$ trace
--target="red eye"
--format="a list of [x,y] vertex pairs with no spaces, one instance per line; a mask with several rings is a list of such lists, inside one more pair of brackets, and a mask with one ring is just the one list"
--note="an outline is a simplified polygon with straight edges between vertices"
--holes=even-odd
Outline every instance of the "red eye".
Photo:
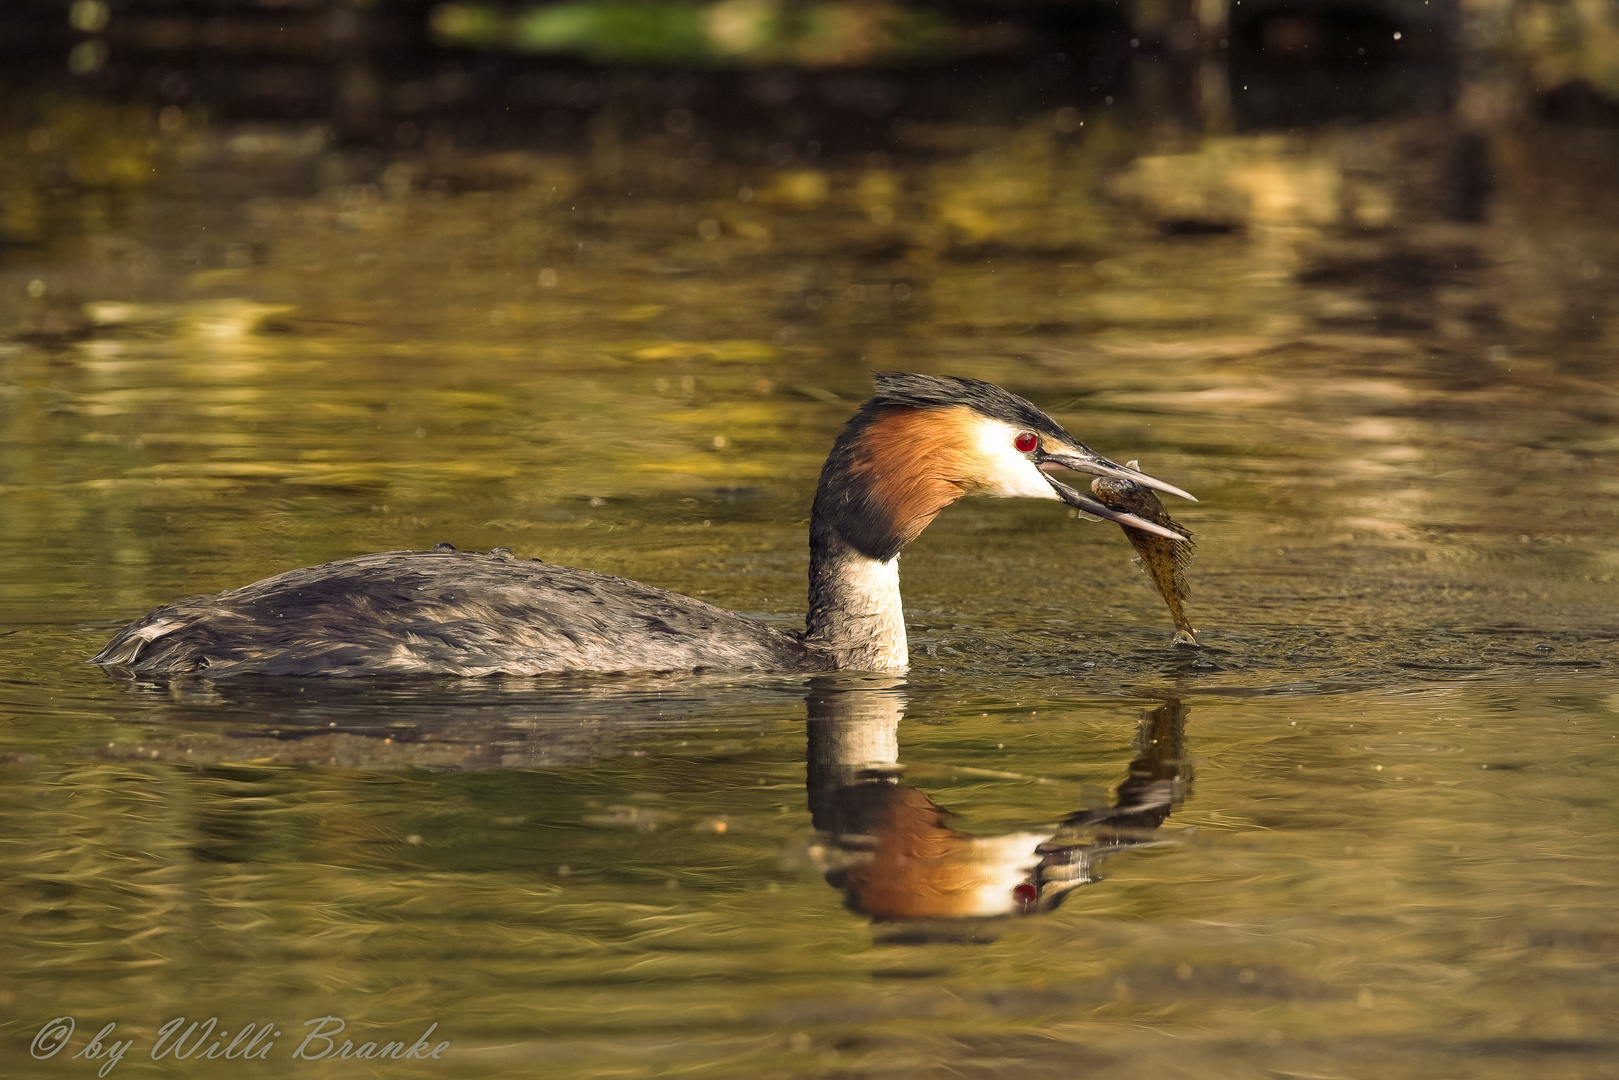
[[1014,438],[1014,448],[1021,453],[1030,453],[1039,447],[1038,437],[1032,432],[1021,432]]

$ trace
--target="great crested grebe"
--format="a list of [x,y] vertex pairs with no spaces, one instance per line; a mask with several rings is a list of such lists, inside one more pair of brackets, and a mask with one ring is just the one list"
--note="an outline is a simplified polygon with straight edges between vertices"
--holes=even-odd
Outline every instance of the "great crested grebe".
[[233,591],[179,600],[123,628],[91,662],[139,675],[464,675],[711,670],[903,670],[909,661],[897,569],[898,554],[950,503],[969,495],[1060,500],[1090,514],[1179,541],[1180,535],[1060,483],[1048,472],[1067,469],[1126,480],[1192,499],[1181,489],[1100,457],[1030,402],[984,381],[880,372],[874,396],[860,407],[835,442],[819,479],[810,522],[809,607],[805,632],[791,633],[689,597],[623,578],[512,557],[510,552],[402,551],[370,554],[281,574]]

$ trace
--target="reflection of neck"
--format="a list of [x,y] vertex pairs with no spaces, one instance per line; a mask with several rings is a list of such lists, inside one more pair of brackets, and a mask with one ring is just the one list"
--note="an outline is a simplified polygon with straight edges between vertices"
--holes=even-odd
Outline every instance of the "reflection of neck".
[[1017,895],[1013,889],[1033,872],[1044,834],[1020,833],[997,836],[971,836],[949,827],[949,814],[923,792],[897,781],[897,729],[905,706],[894,679],[834,676],[818,680],[808,701],[808,791],[813,823],[831,841],[827,881],[844,892],[851,909],[870,915],[874,921],[982,917],[1008,913]]
[[948,813],[922,792],[899,781],[897,734],[905,705],[898,676],[833,674],[813,679],[807,703],[807,791],[813,826],[829,840],[822,868],[829,884],[843,892],[851,909],[881,921],[893,919],[955,919],[1050,910],[1072,890],[1095,879],[1094,866],[1109,854],[1148,842],[1185,793],[1191,772],[1183,760],[1185,705],[1170,699],[1145,716],[1128,778],[1119,786],[1112,806],[1074,813],[1057,832],[975,836],[950,828]]
[[897,731],[904,714],[905,699],[897,688],[904,684],[898,679],[869,680],[859,683],[846,683],[843,676],[818,681],[807,701],[807,731],[808,739],[807,786],[814,828],[834,835],[864,831],[863,824],[845,819],[849,816],[837,808],[837,792],[876,779],[893,783],[899,758]]
[[908,649],[898,572],[898,555],[884,561],[860,553],[827,525],[812,524],[806,644],[829,651],[834,668],[870,671],[904,670],[908,663]]

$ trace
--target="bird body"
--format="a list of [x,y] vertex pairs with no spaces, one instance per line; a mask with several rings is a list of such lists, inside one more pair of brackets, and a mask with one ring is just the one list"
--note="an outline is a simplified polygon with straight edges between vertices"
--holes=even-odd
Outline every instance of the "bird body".
[[830,667],[795,635],[697,599],[627,579],[505,555],[437,550],[375,553],[284,573],[233,591],[186,599],[155,611],[120,633],[94,662],[148,672],[205,672],[210,678],[242,674],[342,676],[360,674],[542,675],[575,671],[639,671],[721,669],[824,670]]
[[92,662],[138,675],[311,675],[436,674],[467,675],[700,670],[902,670],[909,661],[898,575],[898,555],[945,506],[968,494],[1060,500],[1123,525],[1180,539],[1158,525],[1110,507],[1051,478],[1051,469],[1068,468],[1125,479],[1184,496],[1181,490],[1096,455],[1029,402],[988,383],[905,374],[880,374],[876,395],[858,410],[836,442],[821,475],[811,516],[809,607],[805,631],[797,634],[649,584],[497,553],[398,551],[366,555],[288,572],[229,592],[185,599],[152,612],[119,632]]

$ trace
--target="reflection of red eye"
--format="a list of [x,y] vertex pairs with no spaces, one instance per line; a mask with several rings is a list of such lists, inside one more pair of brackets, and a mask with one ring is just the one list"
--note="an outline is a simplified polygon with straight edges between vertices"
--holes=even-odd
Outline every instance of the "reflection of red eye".
[[1030,432],[1021,432],[1014,438],[1014,448],[1021,453],[1030,453],[1038,447],[1039,441],[1036,435]]
[[1012,891],[1014,899],[1022,910],[1028,911],[1039,900],[1039,889],[1035,884],[1026,881],[1016,885]]

